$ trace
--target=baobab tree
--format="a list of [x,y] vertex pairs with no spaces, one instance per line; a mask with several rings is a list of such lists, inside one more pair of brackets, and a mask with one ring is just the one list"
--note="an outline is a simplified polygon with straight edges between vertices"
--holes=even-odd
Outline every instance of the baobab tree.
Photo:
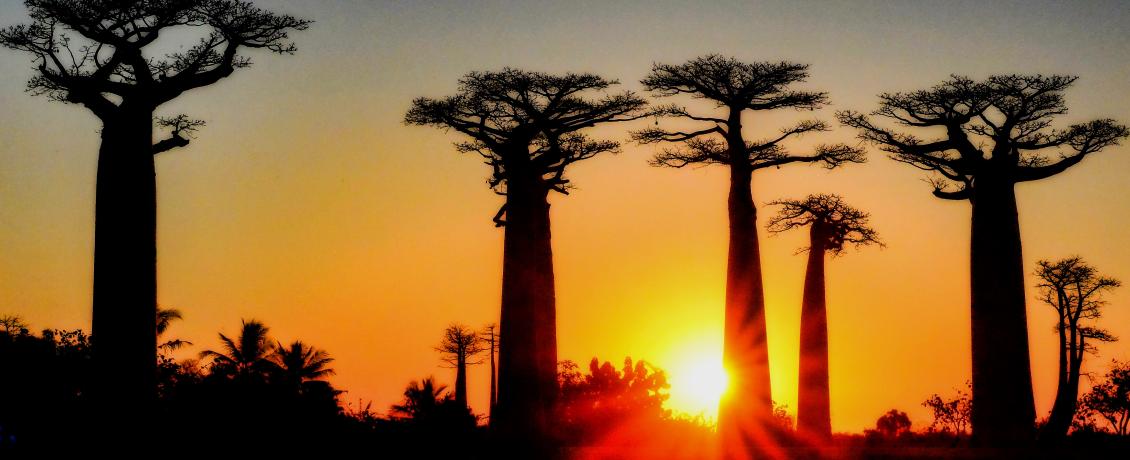
[[880,94],[880,107],[870,114],[939,138],[927,140],[876,124],[869,116],[851,110],[837,113],[840,123],[859,129],[860,138],[891,154],[892,159],[936,174],[931,180],[934,196],[946,200],[969,201],[972,206],[971,243],[971,297],[973,425],[975,441],[982,445],[1006,445],[1032,441],[1035,414],[1030,369],[1020,230],[1014,188],[1017,183],[1040,180],[1062,173],[1091,154],[1116,144],[1129,133],[1126,127],[1107,118],[1058,129],[1051,128],[1055,118],[1068,110],[1062,93],[1076,81],[1074,76],[996,75],[980,82],[958,75],[928,90]]
[[829,385],[828,333],[825,280],[825,258],[828,253],[834,257],[842,254],[848,245],[857,247],[875,244],[882,245],[876,233],[869,225],[869,215],[844,203],[840,195],[809,195],[805,200],[782,200],[769,203],[782,209],[768,222],[768,230],[774,234],[801,227],[809,226],[808,260],[803,292],[800,325],[797,429],[802,436],[818,442],[828,442],[831,438],[830,394]]
[[467,396],[466,370],[468,365],[481,364],[481,360],[474,359],[482,352],[487,350],[486,345],[476,332],[462,325],[452,324],[445,331],[440,345],[435,348],[441,355],[441,360],[449,366],[456,369],[455,401],[463,407],[468,407]]
[[708,101],[715,107],[696,112],[674,105],[661,108],[661,115],[700,125],[700,129],[679,131],[656,127],[634,133],[635,140],[644,144],[664,142],[680,143],[682,148],[665,150],[654,157],[652,165],[681,168],[690,165],[720,164],[730,168],[730,184],[728,200],[729,238],[726,290],[724,360],[730,376],[730,396],[720,407],[719,425],[723,434],[770,425],[773,416],[762,278],[755,206],[751,188],[753,172],[792,163],[819,163],[828,168],[865,161],[863,150],[842,144],[817,146],[811,155],[792,155],[782,142],[801,135],[828,130],[827,124],[817,120],[809,120],[784,129],[776,137],[749,141],[743,132],[742,114],[780,109],[813,110],[828,104],[827,93],[793,90],[792,86],[808,79],[808,65],[786,62],[763,62],[747,63],[716,55],[707,55],[679,65],[656,64],[642,83],[647,90],[659,97],[683,95]]
[[1101,317],[1104,304],[1103,295],[1121,285],[1118,280],[1100,275],[1097,270],[1077,256],[1055,261],[1041,260],[1035,273],[1039,278],[1040,300],[1055,309],[1057,314],[1056,330],[1059,341],[1057,380],[1057,392],[1049,418],[1042,428],[1041,437],[1045,439],[1059,439],[1065,437],[1075,416],[1079,391],[1079,381],[1082,362],[1086,352],[1095,352],[1094,342],[1110,342],[1118,340],[1106,330],[1087,324]]
[[[24,0],[32,21],[0,30],[0,45],[33,55],[35,74],[28,83],[29,92],[57,101],[83,105],[101,121],[101,144],[98,155],[95,215],[92,334],[96,367],[95,395],[108,404],[107,413],[126,414],[145,410],[155,396],[156,346],[156,202],[155,155],[188,145],[190,132],[202,124],[185,117],[154,118],[158,107],[193,89],[211,85],[252,62],[239,51],[256,47],[280,54],[293,54],[296,46],[287,38],[290,31],[306,29],[310,21],[265,11],[243,0],[171,0],[167,1],[117,0]],[[203,30],[201,39],[162,57],[153,45],[167,30],[186,27]],[[169,137],[154,143],[155,123],[169,129]],[[160,49],[179,49],[163,42]]]
[[[461,78],[457,95],[439,99],[417,98],[406,115],[405,123],[452,129],[471,139],[456,144],[457,151],[479,154],[493,170],[488,183],[496,193],[505,196],[505,202],[494,217],[494,222],[505,229],[499,352],[498,402],[491,426],[504,435],[537,444],[546,439],[548,418],[552,414],[557,392],[556,313],[548,196],[549,192],[568,193],[571,184],[564,174],[571,164],[618,150],[617,142],[591,139],[578,131],[601,124],[634,120],[648,115],[645,100],[630,92],[608,94],[604,92],[618,82],[590,74],[553,75],[509,69],[496,72],[472,72]],[[598,97],[586,97],[592,93],[605,93]]]
[[493,418],[494,410],[497,400],[497,375],[496,358],[498,350],[498,341],[497,324],[491,323],[484,327],[480,337],[486,346],[486,350],[489,354],[489,365],[490,369],[488,409],[488,417]]

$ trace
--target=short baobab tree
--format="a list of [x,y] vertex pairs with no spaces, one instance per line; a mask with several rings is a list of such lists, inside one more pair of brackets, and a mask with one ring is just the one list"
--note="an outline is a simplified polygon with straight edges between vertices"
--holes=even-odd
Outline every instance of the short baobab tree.
[[[183,116],[160,118],[153,115],[160,106],[192,90],[214,84],[252,63],[241,51],[248,49],[262,49],[288,55],[297,49],[287,36],[292,31],[306,29],[311,21],[262,10],[243,0],[124,1],[120,0],[25,0],[32,22],[0,29],[0,45],[31,54],[36,70],[28,85],[30,92],[56,101],[79,104],[91,111],[101,122],[101,146],[98,154],[95,215],[92,334],[96,381],[93,393],[105,404],[105,415],[147,411],[156,393],[156,184],[155,155],[188,145],[191,132],[202,124]],[[155,44],[159,37],[178,37],[170,31],[185,28],[202,29],[204,37],[164,56],[159,49],[176,50],[172,43]],[[155,124],[169,130],[169,137],[154,143]]]
[[455,401],[463,407],[467,407],[467,366],[481,364],[481,360],[476,359],[479,354],[487,350],[486,345],[477,332],[465,326],[458,324],[453,324],[445,330],[443,339],[435,349],[440,353],[442,361],[448,366],[456,369],[455,394],[454,392]]
[[[852,110],[837,113],[841,123],[858,129],[860,138],[890,153],[892,159],[935,174],[932,179],[933,193],[939,199],[967,201],[972,205],[970,294],[972,357],[973,438],[978,445],[1001,446],[1029,443],[1034,437],[1035,412],[1030,367],[1023,263],[1015,184],[1040,180],[1062,173],[1097,152],[1114,145],[1129,134],[1127,127],[1109,119],[1100,119],[1055,129],[1052,122],[1068,110],[1062,93],[1076,81],[1076,76],[996,75],[981,81],[956,76],[928,90],[880,94],[880,107],[869,116]],[[877,117],[935,138],[925,139],[875,123]]]
[[1079,257],[1072,257],[1056,261],[1040,260],[1036,272],[1039,279],[1040,300],[1055,309],[1057,316],[1056,330],[1059,340],[1056,396],[1048,419],[1042,428],[1041,435],[1043,439],[1064,438],[1074,418],[1078,404],[1079,384],[1082,363],[1086,352],[1096,353],[1095,343],[1117,341],[1115,337],[1106,330],[1093,326],[1093,322],[1102,316],[1102,310],[1106,303],[1102,296],[1120,285],[1119,280],[1100,275],[1098,271]]
[[470,72],[460,80],[457,95],[440,98],[416,98],[404,119],[407,124],[452,129],[470,139],[456,144],[458,152],[478,154],[492,170],[488,183],[496,193],[505,196],[505,202],[494,217],[495,225],[505,228],[499,341],[498,402],[490,425],[504,436],[536,446],[548,436],[550,419],[557,395],[556,310],[548,196],[550,192],[569,193],[570,181],[564,176],[569,165],[618,150],[616,141],[590,139],[580,131],[597,125],[634,120],[648,115],[645,100],[629,91],[611,94],[606,91],[618,82],[590,74],[554,75],[510,69],[494,72]]
[[831,431],[827,311],[825,289],[825,255],[839,256],[849,246],[882,245],[876,233],[869,225],[869,215],[844,203],[840,195],[809,195],[805,200],[782,200],[769,203],[780,207],[779,213],[768,222],[768,231],[775,234],[796,228],[808,227],[810,239],[801,310],[797,420],[797,429],[801,436],[824,443],[831,439]]
[[[782,129],[779,135],[765,139],[748,140],[744,132],[743,115],[780,109],[813,110],[828,104],[827,93],[795,90],[793,86],[808,79],[808,65],[789,62],[759,62],[747,63],[717,55],[706,55],[681,64],[655,64],[650,74],[641,81],[644,87],[658,97],[684,96],[707,101],[712,107],[694,111],[674,104],[660,108],[659,113],[675,120],[700,126],[685,131],[656,127],[634,133],[635,140],[642,144],[675,143],[681,146],[658,153],[652,161],[652,165],[678,168],[695,165],[723,165],[730,170],[730,183],[728,199],[729,241],[727,268],[724,344],[724,361],[730,376],[730,396],[721,403],[719,418],[720,432],[728,439],[740,440],[743,431],[760,431],[773,423],[773,411],[756,210],[751,188],[753,172],[793,163],[821,164],[830,169],[844,164],[864,162],[864,151],[842,144],[817,146],[811,154],[794,155],[783,144],[795,137],[828,130],[827,124],[817,120],[810,120]],[[731,448],[738,442],[726,442]]]

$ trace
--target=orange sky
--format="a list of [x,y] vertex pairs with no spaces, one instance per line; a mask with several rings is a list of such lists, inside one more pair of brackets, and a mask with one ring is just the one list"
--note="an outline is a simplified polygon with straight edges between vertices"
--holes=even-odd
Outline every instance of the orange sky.
[[[210,88],[183,96],[164,113],[185,112],[210,123],[188,148],[159,156],[159,302],[185,311],[171,334],[197,343],[188,353],[218,346],[216,332],[237,333],[240,317],[264,320],[279,340],[304,339],[337,357],[335,384],[382,410],[397,400],[407,381],[430,375],[452,382],[432,348],[450,321],[476,326],[497,320],[503,233],[489,221],[501,200],[486,187],[487,167],[451,148],[455,135],[400,123],[412,97],[450,95],[460,74],[510,66],[536,71],[594,71],[635,89],[653,61],[676,63],[710,51],[748,60],[788,59],[812,64],[808,88],[829,91],[833,107],[811,114],[789,113],[750,119],[750,134],[767,134],[803,116],[830,120],[833,109],[872,110],[879,92],[925,88],[956,73],[980,78],[994,72],[1073,73],[1082,77],[1066,97],[1072,110],[1063,123],[1106,117],[1130,123],[1130,34],[1126,9],[1115,2],[1082,5],[982,3],[807,5],[777,2],[706,7],[688,4],[486,2],[469,11],[464,3],[340,1],[318,6],[296,0],[255,3],[317,20],[311,30],[295,35],[300,51],[292,58],[254,54],[255,65]],[[691,355],[714,361],[720,355],[726,237],[724,169],[668,170],[646,166],[654,148],[626,145],[622,153],[576,164],[570,174],[578,190],[552,200],[560,356],[584,363],[595,354],[619,364],[625,355],[647,359],[676,374]],[[833,428],[860,432],[890,407],[908,411],[917,426],[929,422],[920,402],[934,392],[950,392],[969,378],[968,297],[968,204],[933,199],[923,174],[869,149],[871,162],[832,172],[804,165],[765,171],[754,177],[757,202],[821,192],[841,193],[850,204],[868,211],[888,248],[850,252],[828,264]],[[31,97],[21,91],[31,68],[25,55],[0,52],[0,184],[0,313],[19,313],[36,327],[84,328],[89,326],[94,176],[99,126],[82,108]],[[1099,153],[1058,178],[1018,186],[1026,270],[1037,260],[1079,254],[1108,274],[1130,282],[1130,248],[1121,241],[1130,216],[1125,183],[1130,154],[1124,145]],[[762,239],[775,399],[795,408],[797,326],[805,257],[793,254],[804,242],[804,231]],[[1046,414],[1054,392],[1055,341],[1051,308],[1036,303],[1030,288],[1030,326],[1038,413]],[[1117,336],[1130,337],[1130,289],[1116,290],[1103,323]],[[1130,344],[1116,343],[1089,360],[1088,370],[1103,372],[1110,358],[1130,359]],[[471,404],[482,411],[487,394],[485,365],[471,369]],[[852,141],[853,132],[839,128],[796,144],[798,151],[817,142]],[[0,5],[1,24],[26,20],[20,4]],[[649,121],[596,131],[619,141]],[[672,401],[685,411],[697,406],[675,387]]]

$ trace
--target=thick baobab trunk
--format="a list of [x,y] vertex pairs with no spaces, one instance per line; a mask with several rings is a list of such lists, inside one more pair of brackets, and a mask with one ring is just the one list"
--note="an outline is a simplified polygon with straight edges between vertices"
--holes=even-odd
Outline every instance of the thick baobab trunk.
[[975,443],[987,446],[1008,446],[1028,443],[1033,439],[1035,412],[1030,368],[1021,243],[1014,187],[1012,180],[983,176],[975,183],[972,200],[971,266],[972,388],[973,392],[972,423]]
[[467,398],[466,366],[466,362],[464,358],[460,357],[457,363],[457,372],[455,386],[455,401],[462,407],[468,407]]
[[800,324],[800,341],[797,422],[797,430],[803,437],[813,441],[822,442],[830,440],[831,436],[828,343],[827,314],[825,292],[825,242],[827,238],[818,224],[811,227],[811,242],[804,286]]
[[536,448],[548,440],[550,419],[552,415],[558,390],[556,374],[557,359],[554,278],[550,234],[549,205],[547,201],[548,189],[536,179],[524,182],[512,177],[507,186],[506,218],[504,244],[502,307],[500,333],[498,399],[494,423],[500,434],[519,443],[531,443]]
[[118,420],[139,420],[155,400],[156,346],[156,185],[154,158],[152,151],[152,112],[145,110],[130,110],[124,106],[115,118],[104,120],[97,168],[94,255],[92,332],[95,366],[94,393],[103,415]]
[[754,448],[766,441],[765,437],[772,415],[772,402],[762,279],[756,220],[756,213],[751,190],[751,168],[736,164],[731,166],[731,181],[728,201],[729,221],[729,238],[723,359],[730,378],[729,392],[721,402],[718,424],[725,450],[730,456],[740,445],[743,450],[752,443]]

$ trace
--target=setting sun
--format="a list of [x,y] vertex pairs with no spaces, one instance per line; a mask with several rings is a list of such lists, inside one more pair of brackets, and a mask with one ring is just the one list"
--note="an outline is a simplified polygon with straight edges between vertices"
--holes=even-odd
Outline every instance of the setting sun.
[[716,418],[718,403],[728,386],[728,376],[722,364],[720,353],[689,353],[681,359],[671,364],[669,370],[670,395],[669,404],[674,411],[694,416],[701,415],[711,422]]

